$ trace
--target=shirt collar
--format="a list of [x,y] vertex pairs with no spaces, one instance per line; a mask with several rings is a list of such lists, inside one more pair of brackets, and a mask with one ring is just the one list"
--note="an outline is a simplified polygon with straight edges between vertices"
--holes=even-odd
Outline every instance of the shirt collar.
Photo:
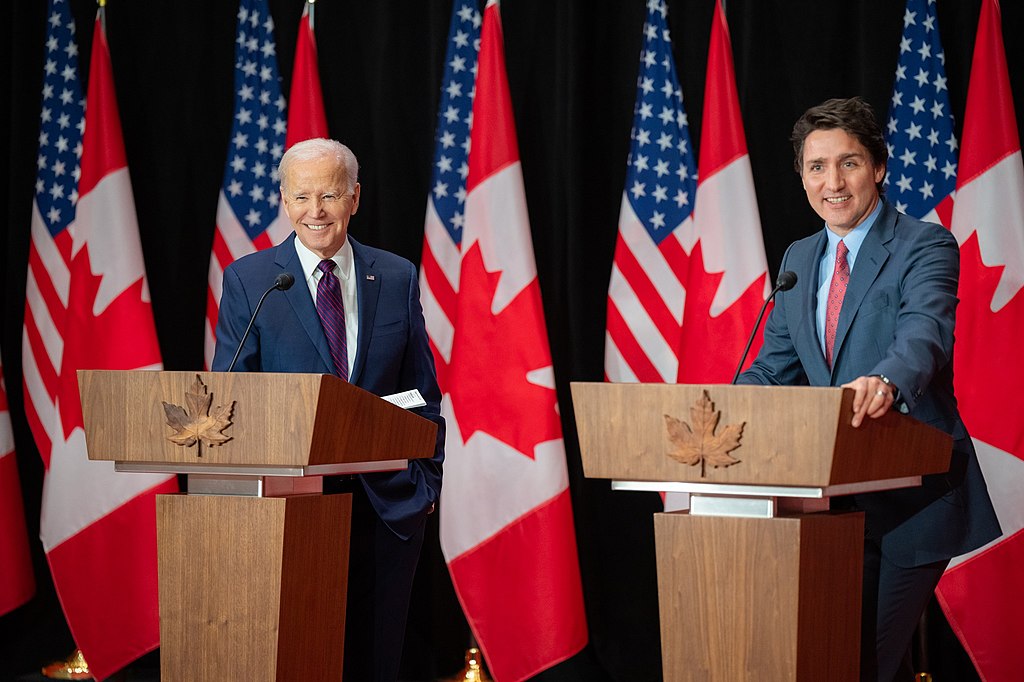
[[[296,236],[294,243],[306,282],[316,275],[318,265],[323,259],[305,246]],[[354,259],[350,240],[346,239],[345,243],[331,259],[336,263],[339,277],[344,280],[349,279],[352,275]]]

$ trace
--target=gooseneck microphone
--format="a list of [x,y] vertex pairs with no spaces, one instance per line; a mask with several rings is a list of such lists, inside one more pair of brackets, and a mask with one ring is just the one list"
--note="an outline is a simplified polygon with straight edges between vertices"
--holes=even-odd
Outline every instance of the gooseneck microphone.
[[797,282],[797,274],[791,271],[783,271],[778,277],[774,288],[763,304],[761,308],[752,331],[745,347],[731,384],[735,384],[741,372],[741,370],[767,307],[768,303],[772,301],[778,292],[783,291],[787,291],[793,288]]
[[273,285],[268,289],[264,293],[260,298],[251,317],[232,359],[231,363],[226,371],[231,373],[262,305],[267,296],[274,290],[279,290],[284,291],[290,288],[294,283],[295,279],[292,274],[285,272],[278,275],[275,280]]

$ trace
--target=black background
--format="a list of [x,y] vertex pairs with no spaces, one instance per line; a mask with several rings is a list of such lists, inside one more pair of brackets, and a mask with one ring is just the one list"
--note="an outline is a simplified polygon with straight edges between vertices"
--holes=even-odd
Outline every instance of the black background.
[[[538,269],[562,409],[591,641],[584,654],[541,676],[545,679],[652,680],[661,678],[651,513],[661,508],[655,494],[611,493],[607,482],[583,480],[573,427],[568,382],[602,379],[605,304],[625,174],[645,2],[508,0],[502,6],[508,68]],[[237,3],[224,0],[109,0],[107,26],[125,142],[157,327],[166,369],[199,369],[203,360],[203,327],[209,255],[233,112],[233,51]],[[316,13],[320,68],[330,133],[353,148],[361,161],[361,209],[349,229],[359,239],[419,262],[451,1],[319,0]],[[832,96],[864,95],[884,118],[892,87],[904,10],[901,0],[729,0],[727,6],[741,107],[761,214],[766,252],[773,276],[787,244],[819,227],[792,169],[789,131],[802,110]],[[0,5],[2,33],[0,130],[3,158],[0,235],[0,339],[30,534],[37,536],[42,470],[21,410],[21,337],[47,11],[45,0],[20,0]],[[437,547],[435,524],[422,561],[403,665],[406,678],[425,680],[457,671],[469,638]],[[30,604],[0,619],[0,675],[31,670],[72,648],[38,542],[34,546],[39,592]],[[714,0],[670,0],[669,21],[694,144],[699,146],[706,57]],[[937,0],[950,94],[959,137],[980,0]],[[936,609],[930,611],[931,670],[939,681],[974,678]],[[287,94],[302,0],[271,0],[280,69]],[[1023,111],[1024,55],[1019,37],[1024,10],[1016,1],[1003,6],[1003,28],[1017,112]],[[74,0],[84,91],[95,6],[91,0]]]

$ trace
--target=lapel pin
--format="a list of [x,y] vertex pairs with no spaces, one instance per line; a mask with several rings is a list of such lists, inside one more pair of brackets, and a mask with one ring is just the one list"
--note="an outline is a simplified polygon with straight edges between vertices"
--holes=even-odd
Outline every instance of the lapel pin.
[[370,281],[374,281],[375,279],[375,275],[370,274],[366,274],[366,279]]

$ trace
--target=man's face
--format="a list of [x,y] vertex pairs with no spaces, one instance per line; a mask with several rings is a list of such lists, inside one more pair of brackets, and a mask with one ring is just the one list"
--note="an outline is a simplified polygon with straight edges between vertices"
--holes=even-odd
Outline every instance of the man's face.
[[857,139],[841,129],[817,130],[809,134],[804,142],[801,170],[802,183],[811,206],[835,234],[844,236],[865,220],[878,203],[879,196],[876,184],[882,180],[885,170],[884,166],[875,166],[869,152]]
[[315,159],[295,161],[288,170],[287,177],[282,178],[282,199],[286,212],[300,242],[323,259],[331,258],[345,244],[348,222],[358,209],[360,186],[356,184],[352,193],[347,190],[347,176],[344,166],[330,155]]

